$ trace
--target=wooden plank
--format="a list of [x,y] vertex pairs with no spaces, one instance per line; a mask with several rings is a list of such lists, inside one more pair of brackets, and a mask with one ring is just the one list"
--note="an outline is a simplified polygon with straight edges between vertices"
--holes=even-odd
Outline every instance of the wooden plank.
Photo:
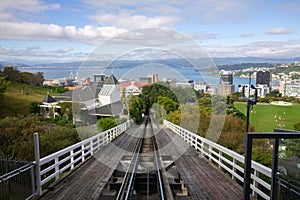
[[75,170],[68,175],[49,187],[48,186],[48,191],[41,196],[40,199],[98,199],[102,191],[113,172],[124,155],[130,155],[133,150],[139,134],[139,129],[129,129],[124,133],[117,138],[111,143],[106,146],[96,154],[87,161],[81,165]]
[[[191,147],[186,147],[186,143],[176,135],[172,132],[168,130],[164,130],[157,134],[158,142],[160,147],[163,147],[162,154],[168,154],[172,156],[175,162],[177,169],[185,183],[188,188],[189,194],[192,200],[193,199],[242,199],[242,187],[239,185],[222,171],[216,167],[205,158],[197,154],[197,152]],[[169,142],[172,145],[168,145]],[[186,151],[182,150],[186,149]]]

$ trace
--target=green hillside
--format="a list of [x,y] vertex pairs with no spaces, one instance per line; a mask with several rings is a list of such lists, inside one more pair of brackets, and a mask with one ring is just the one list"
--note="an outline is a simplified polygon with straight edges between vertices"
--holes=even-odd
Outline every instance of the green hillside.
[[25,115],[29,114],[29,107],[31,102],[36,101],[42,101],[46,96],[49,91],[49,95],[54,95],[58,93],[56,91],[52,92],[51,89],[47,88],[34,86],[30,86],[25,84],[15,83],[11,83],[8,87],[4,95],[0,100],[1,110],[0,114],[0,118],[2,118],[6,116],[14,116],[18,114]]
[[[250,124],[255,127],[255,130],[261,132],[271,132],[276,128],[280,128],[280,124],[282,129],[290,129],[294,130],[294,126],[292,126],[300,121],[300,104],[295,104],[292,106],[279,106],[268,104],[258,104],[253,106],[251,110],[250,117]],[[236,108],[237,108],[246,115],[246,104],[244,103],[235,103]]]

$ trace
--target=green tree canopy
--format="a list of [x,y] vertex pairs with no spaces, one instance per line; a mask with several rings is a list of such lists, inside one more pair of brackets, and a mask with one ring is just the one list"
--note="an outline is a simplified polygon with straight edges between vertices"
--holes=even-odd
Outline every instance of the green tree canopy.
[[136,123],[138,124],[142,122],[143,120],[142,114],[146,112],[146,104],[145,99],[142,94],[137,96],[131,96],[129,100],[129,110],[131,118],[133,118],[135,122]]
[[98,126],[100,127],[101,131],[105,131],[110,129],[116,126],[117,126],[117,124],[114,118],[112,117],[104,117],[106,118],[102,118],[98,120]]
[[0,77],[0,97],[3,96],[7,88],[10,83],[9,81],[6,81],[4,77]]
[[178,109],[179,105],[178,103],[167,97],[161,96],[159,96],[158,99],[157,103],[161,105],[166,111],[168,113],[172,111],[174,111]]

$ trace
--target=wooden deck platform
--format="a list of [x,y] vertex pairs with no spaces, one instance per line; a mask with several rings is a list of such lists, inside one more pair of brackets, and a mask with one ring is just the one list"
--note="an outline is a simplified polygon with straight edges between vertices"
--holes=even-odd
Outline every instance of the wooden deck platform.
[[162,156],[171,156],[175,162],[177,169],[185,183],[187,187],[191,199],[201,199],[218,200],[222,199],[231,200],[238,200],[242,199],[243,193],[243,188],[223,172],[207,160],[207,159],[200,155],[191,147],[180,138],[171,131],[166,129],[161,129],[160,131],[157,127],[157,138]]
[[[154,125],[161,156],[172,157],[179,172],[187,187],[189,193],[190,199],[234,199],[242,199],[242,187],[229,177],[196,152],[193,148],[189,147],[185,142],[169,130],[159,129]],[[142,133],[143,127],[133,128],[128,130],[98,152],[96,156],[91,158],[68,175],[60,180],[54,185],[49,187],[47,192],[42,195],[39,199],[98,199],[106,183],[121,159],[125,155],[130,155],[140,134]]]
[[48,187],[46,192],[39,199],[51,199],[55,200],[62,199],[73,199],[71,200],[80,199],[98,199],[101,193],[107,182],[123,156],[130,155],[135,145],[140,134],[141,134],[143,130],[140,126],[140,128],[127,130],[126,132],[122,134],[111,143],[107,145],[102,149],[98,153],[69,174],[65,177],[60,180],[55,184]]

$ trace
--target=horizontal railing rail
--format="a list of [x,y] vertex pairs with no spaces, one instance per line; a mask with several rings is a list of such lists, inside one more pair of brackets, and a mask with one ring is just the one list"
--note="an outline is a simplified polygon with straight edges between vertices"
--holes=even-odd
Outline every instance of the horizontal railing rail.
[[0,170],[1,174],[0,179],[0,199],[12,199],[16,198],[21,199],[31,199],[35,194],[35,188],[34,169],[34,165],[31,163],[0,159]]
[[[241,155],[220,145],[202,137],[192,132],[185,129],[166,120],[164,120],[164,125],[167,127],[183,139],[187,143],[194,148],[209,160],[215,164],[220,168],[230,174],[232,179],[236,179],[243,183],[244,177],[244,156]],[[270,185],[271,175],[271,169],[256,162],[252,160],[251,187],[253,196],[259,195],[265,199],[270,199],[271,183]]]
[[41,188],[46,184],[49,184],[54,181],[58,179],[63,173],[73,170],[77,166],[86,161],[86,159],[94,155],[95,153],[122,133],[129,127],[129,121],[124,123],[106,131],[102,132],[98,134],[59,151],[47,156],[40,159],[37,167],[38,173],[40,177],[40,183],[38,184],[38,188],[41,192]]

